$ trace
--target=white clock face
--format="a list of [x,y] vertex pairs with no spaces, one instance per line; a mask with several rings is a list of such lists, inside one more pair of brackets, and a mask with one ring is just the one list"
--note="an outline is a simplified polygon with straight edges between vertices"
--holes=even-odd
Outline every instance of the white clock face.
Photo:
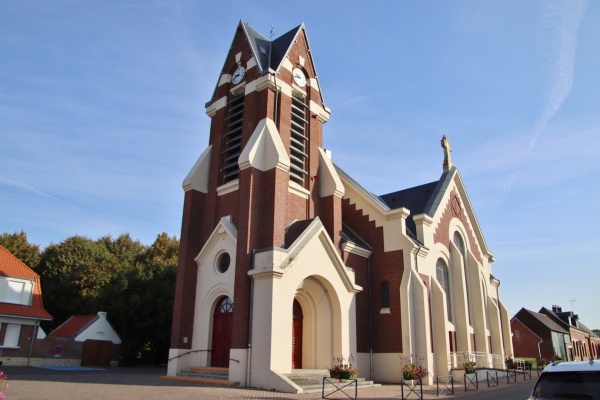
[[243,66],[239,66],[234,73],[231,80],[233,84],[237,84],[241,82],[244,77],[246,71],[244,67]]
[[293,77],[295,82],[298,86],[303,87],[306,85],[306,78],[302,70],[298,68],[294,68],[292,72],[293,73]]

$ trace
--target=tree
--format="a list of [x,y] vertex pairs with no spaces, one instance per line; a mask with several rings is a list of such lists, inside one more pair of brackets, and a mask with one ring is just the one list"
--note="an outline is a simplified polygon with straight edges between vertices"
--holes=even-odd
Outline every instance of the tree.
[[98,301],[108,313],[111,323],[122,339],[121,352],[121,363],[125,365],[143,364],[148,365],[161,365],[167,362],[175,285],[176,267],[178,255],[179,241],[175,238],[170,238],[163,232],[144,253],[139,256],[134,267],[123,271],[114,276],[110,283],[104,287]]
[[52,244],[47,247],[42,254],[38,270],[42,280],[44,303],[47,309],[54,317],[50,327],[55,327],[73,315],[97,312],[93,308],[94,300],[101,288],[109,282],[116,272],[122,271],[122,266],[117,262],[117,258],[113,256],[102,242],[95,242],[90,239],[79,236],[73,236],[58,244]]
[[4,232],[0,238],[0,244],[19,260],[32,269],[36,268],[40,260],[40,251],[39,246],[28,242],[27,235],[22,229],[20,232],[11,234]]

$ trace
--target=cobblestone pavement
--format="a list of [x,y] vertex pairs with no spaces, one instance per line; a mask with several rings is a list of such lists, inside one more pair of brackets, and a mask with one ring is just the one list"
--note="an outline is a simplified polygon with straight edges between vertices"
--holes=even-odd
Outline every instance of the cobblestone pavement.
[[[105,370],[89,371],[57,371],[31,367],[1,367],[9,378],[9,387],[6,392],[8,400],[32,400],[36,399],[55,400],[95,400],[102,399],[155,400],[175,399],[179,400],[240,399],[275,399],[279,400],[290,399],[321,399],[322,393],[290,394],[254,389],[206,386],[163,379],[159,378],[166,373],[166,369],[158,368],[112,368]],[[383,385],[379,387],[358,389],[358,399],[401,399],[401,389],[399,385]],[[476,399],[478,393],[499,388],[487,388],[487,383],[482,383],[479,390],[465,393],[461,385],[455,385],[455,394],[441,397],[447,399],[468,397]],[[435,386],[423,386],[424,399],[438,398]],[[348,399],[349,397],[340,392],[331,394],[328,398],[335,399]],[[353,389],[348,392],[353,399]],[[411,394],[410,399],[418,398]],[[508,385],[504,382],[499,387]],[[520,380],[517,385],[525,383]],[[526,382],[532,384],[532,380]]]

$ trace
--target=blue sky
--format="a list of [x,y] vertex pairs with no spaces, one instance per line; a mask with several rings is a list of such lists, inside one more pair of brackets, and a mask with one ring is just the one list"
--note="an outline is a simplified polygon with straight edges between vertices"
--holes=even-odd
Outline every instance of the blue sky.
[[512,315],[523,306],[534,311],[557,304],[568,310],[574,309],[589,328],[600,328],[599,302],[600,262],[600,185],[597,178],[600,172],[600,3],[588,1],[387,1],[221,2],[138,0],[1,0],[0,5],[0,232],[26,231],[30,241],[44,247],[77,234],[92,238],[125,233],[150,245],[161,231],[179,237],[183,202],[182,181],[208,143],[209,119],[204,112],[240,18],[268,37],[272,25],[276,37],[304,22],[325,100],[333,115],[324,128],[325,147],[332,150],[334,160],[374,194],[383,194],[437,180],[442,172],[441,135],[450,137],[453,159],[464,181],[488,245],[496,256],[493,273],[501,280],[500,293]]

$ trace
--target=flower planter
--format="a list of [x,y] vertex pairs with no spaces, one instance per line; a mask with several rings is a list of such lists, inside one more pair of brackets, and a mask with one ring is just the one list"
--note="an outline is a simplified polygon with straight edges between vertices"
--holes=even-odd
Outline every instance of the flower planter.
[[469,369],[465,368],[465,373],[468,374],[474,374],[475,372],[475,370],[473,369]]

